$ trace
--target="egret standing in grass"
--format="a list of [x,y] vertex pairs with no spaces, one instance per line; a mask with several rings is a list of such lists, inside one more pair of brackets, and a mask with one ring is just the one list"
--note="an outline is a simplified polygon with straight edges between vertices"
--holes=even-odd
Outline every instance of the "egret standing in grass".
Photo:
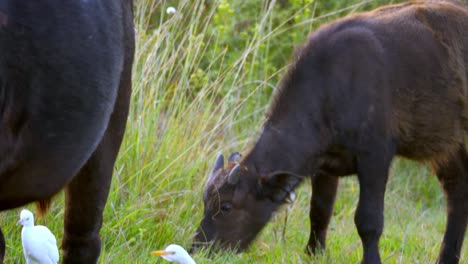
[[27,264],[57,264],[59,260],[59,253],[55,237],[47,227],[39,225],[34,226],[34,217],[32,212],[26,209],[22,209],[20,216],[20,220],[16,223],[23,226],[21,234],[24,255],[26,259]]
[[178,245],[172,244],[168,246],[163,250],[155,251],[151,252],[152,255],[159,256],[171,262],[173,262],[181,264],[195,264],[197,263],[193,260],[185,249]]

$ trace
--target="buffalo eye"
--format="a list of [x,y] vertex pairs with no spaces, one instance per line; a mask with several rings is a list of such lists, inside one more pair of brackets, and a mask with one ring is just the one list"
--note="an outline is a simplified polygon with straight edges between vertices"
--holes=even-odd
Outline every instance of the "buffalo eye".
[[222,204],[221,207],[221,212],[225,214],[230,212],[230,211],[232,208],[232,204],[228,202],[226,202]]

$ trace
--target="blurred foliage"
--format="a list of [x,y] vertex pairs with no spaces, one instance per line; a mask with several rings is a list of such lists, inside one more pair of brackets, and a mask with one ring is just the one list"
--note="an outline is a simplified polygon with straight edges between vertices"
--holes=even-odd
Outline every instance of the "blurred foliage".
[[[136,15],[145,21],[138,21],[139,41],[145,41],[159,31],[161,37],[170,38],[167,43],[161,42],[160,50],[165,52],[170,48],[179,55],[178,62],[174,62],[171,80],[167,85],[167,89],[175,89],[174,85],[179,83],[180,72],[188,70],[190,75],[188,94],[189,99],[195,98],[202,88],[223,83],[223,87],[211,96],[222,98],[229,96],[245,97],[261,83],[265,86],[255,101],[250,100],[246,105],[247,111],[257,110],[267,103],[273,90],[289,62],[296,47],[305,41],[308,35],[322,24],[356,12],[368,10],[386,4],[401,2],[401,0],[257,0],[203,0],[197,1],[175,0],[142,0],[135,2],[141,14]],[[187,59],[189,55],[196,60],[189,69],[183,67],[181,61]],[[193,53],[187,53],[191,48],[177,46],[198,42],[197,50]],[[166,14],[167,7],[173,7],[177,10],[175,14]],[[244,80],[240,85],[237,80]]]

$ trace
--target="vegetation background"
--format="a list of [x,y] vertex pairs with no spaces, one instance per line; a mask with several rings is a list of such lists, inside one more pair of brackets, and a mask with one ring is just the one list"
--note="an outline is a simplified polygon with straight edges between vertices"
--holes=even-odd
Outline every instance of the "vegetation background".
[[[203,212],[202,191],[206,177],[218,153],[228,154],[237,150],[245,153],[253,142],[261,127],[271,95],[289,63],[294,49],[307,39],[307,35],[322,24],[346,15],[399,1],[377,0],[248,0],[172,0],[135,0],[135,26],[137,37],[137,49],[135,54],[133,96],[126,134],[115,169],[112,188],[104,214],[104,222],[101,232],[103,247],[99,263],[162,263],[166,261],[149,255],[151,250],[160,249],[171,243],[178,243],[188,248]],[[303,252],[309,236],[308,210],[311,193],[310,182],[306,182],[298,189],[296,203],[278,212],[248,252],[237,255],[227,253],[209,256],[203,250],[193,257],[200,263],[358,263],[362,255],[362,247],[353,220],[359,189],[355,176],[341,179],[333,218],[329,227],[328,248],[322,256],[310,257]],[[421,165],[396,159],[393,165],[386,196],[385,227],[380,246],[384,263],[433,263],[436,259],[445,226],[445,201],[434,174]],[[15,225],[20,211],[19,209],[0,214],[0,223],[7,241],[7,253],[5,263],[24,263],[20,238],[21,228]],[[60,241],[63,236],[64,197],[62,193],[55,198],[52,209],[47,216],[47,225]],[[468,263],[468,243],[464,244],[462,257]],[[167,14],[166,9],[171,6],[176,7],[176,14]]]

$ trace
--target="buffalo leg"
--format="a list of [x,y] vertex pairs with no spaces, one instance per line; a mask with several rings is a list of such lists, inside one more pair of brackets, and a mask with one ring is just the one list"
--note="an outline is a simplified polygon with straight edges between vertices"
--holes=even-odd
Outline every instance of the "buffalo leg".
[[321,174],[312,179],[312,195],[310,209],[310,216],[311,232],[308,244],[306,250],[306,252],[315,254],[318,251],[325,248],[326,237],[328,225],[333,211],[333,207],[336,195],[338,183],[338,177]]
[[[65,225],[63,244],[63,263],[96,263],[100,253],[100,243],[99,233],[102,223],[102,215],[109,191],[114,164],[122,138],[124,130],[126,118],[127,108],[115,111],[105,136],[99,146],[90,159],[78,174],[66,188],[66,202]],[[118,122],[116,115],[121,115],[121,120]],[[124,115],[119,113],[123,111]]]
[[381,150],[378,156],[379,152],[371,153],[367,153],[358,157],[358,176],[360,188],[360,193],[359,200],[355,217],[355,223],[363,245],[363,264],[376,264],[381,263],[378,247],[378,243],[383,230],[384,218],[384,197],[389,168],[392,156],[387,149]]
[[99,233],[102,223],[102,214],[106,201],[111,180],[113,162],[110,157],[105,157],[101,146],[80,172],[67,187],[66,192],[66,205],[64,238],[62,246],[63,250],[63,263],[96,263],[100,253],[100,243]]
[[100,243],[99,233],[102,223],[102,215],[109,191],[114,164],[123,137],[128,109],[129,91],[119,95],[125,98],[119,98],[107,130],[102,141],[90,159],[67,187],[66,192],[66,202],[65,225],[63,245],[63,263],[96,263],[100,253]]
[[124,66],[121,76],[118,95],[114,107],[107,129],[97,149],[79,173],[66,188],[66,205],[64,229],[64,238],[62,243],[63,255],[63,263],[96,263],[100,253],[101,244],[99,234],[102,223],[102,215],[110,187],[114,164],[123,138],[129,107],[131,92],[131,74],[134,52],[134,30],[133,26],[131,2],[124,8],[125,34],[125,51]]
[[0,264],[3,264],[4,259],[5,251],[6,246],[4,237],[3,233],[0,228]]
[[461,249],[467,224],[468,212],[468,156],[464,147],[460,147],[458,153],[451,158],[447,163],[439,167],[437,174],[439,180],[444,190],[447,202],[447,223],[442,245],[437,263],[440,264],[453,264],[459,262],[460,254]]

